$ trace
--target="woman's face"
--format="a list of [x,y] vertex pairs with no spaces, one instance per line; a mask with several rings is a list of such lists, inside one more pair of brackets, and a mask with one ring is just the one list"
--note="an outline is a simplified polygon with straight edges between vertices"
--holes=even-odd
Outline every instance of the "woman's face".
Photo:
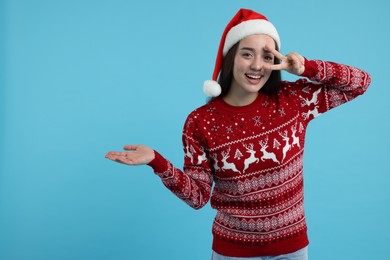
[[275,42],[270,36],[262,34],[250,35],[240,41],[237,50],[234,60],[232,85],[229,91],[229,95],[236,95],[236,97],[252,95],[257,96],[258,91],[265,85],[271,74],[272,70],[264,69],[264,65],[267,64],[272,65],[274,62],[274,55],[268,51],[271,48],[275,48]]

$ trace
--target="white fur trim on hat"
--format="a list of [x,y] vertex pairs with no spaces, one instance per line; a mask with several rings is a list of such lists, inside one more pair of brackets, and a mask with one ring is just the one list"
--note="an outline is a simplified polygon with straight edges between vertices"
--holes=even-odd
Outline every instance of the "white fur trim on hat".
[[250,35],[257,34],[264,34],[268,35],[274,39],[280,51],[281,44],[278,32],[272,23],[266,20],[262,19],[255,19],[251,20],[245,21],[237,25],[230,29],[226,36],[225,43],[223,49],[223,55],[225,56],[231,47],[242,39]]
[[221,91],[221,86],[216,81],[212,80],[207,80],[204,82],[203,89],[204,93],[209,97],[216,97],[220,95],[222,90]]

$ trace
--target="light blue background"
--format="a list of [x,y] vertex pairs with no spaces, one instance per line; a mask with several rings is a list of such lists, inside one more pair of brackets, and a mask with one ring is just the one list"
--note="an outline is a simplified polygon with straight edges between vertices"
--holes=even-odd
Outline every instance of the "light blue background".
[[[96,260],[149,259],[209,259],[211,254],[211,225],[215,213],[208,205],[199,211],[193,210],[171,194],[147,166],[133,168],[108,161],[103,157],[109,150],[120,150],[124,144],[144,143],[158,150],[178,166],[182,166],[181,129],[188,113],[206,101],[201,89],[203,81],[211,77],[220,36],[226,24],[241,6],[264,13],[278,29],[282,40],[282,53],[295,51],[311,59],[330,60],[355,66],[367,70],[372,76],[372,85],[365,95],[314,120],[308,130],[305,159],[306,210],[309,227],[311,260],[342,259],[386,259],[390,238],[389,115],[390,107],[388,4],[382,0],[360,1],[317,1],[309,0],[237,1],[215,0],[211,1],[81,0],[2,0],[0,4],[0,67],[0,154],[0,260],[45,260],[92,259]],[[292,76],[284,74],[284,79],[295,80]]]

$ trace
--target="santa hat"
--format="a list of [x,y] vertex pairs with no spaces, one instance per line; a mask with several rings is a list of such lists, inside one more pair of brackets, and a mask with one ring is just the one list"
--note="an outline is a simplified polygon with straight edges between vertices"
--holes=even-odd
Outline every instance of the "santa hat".
[[277,31],[273,24],[269,22],[267,18],[264,16],[251,10],[245,9],[240,9],[228,24],[223,33],[221,39],[216,59],[216,63],[212,77],[212,80],[206,80],[203,86],[203,90],[206,95],[210,97],[216,97],[220,95],[221,91],[221,87],[217,81],[223,61],[223,59],[229,50],[238,42],[242,39],[250,35],[259,34],[266,34],[274,39],[279,50],[281,45],[279,36]]

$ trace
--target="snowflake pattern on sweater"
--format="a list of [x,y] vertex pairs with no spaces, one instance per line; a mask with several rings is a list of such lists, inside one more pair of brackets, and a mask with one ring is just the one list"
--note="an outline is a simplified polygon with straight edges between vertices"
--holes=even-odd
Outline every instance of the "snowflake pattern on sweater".
[[211,206],[218,211],[213,226],[213,249],[221,254],[233,256],[253,256],[290,253],[307,245],[306,224],[304,211],[303,176],[303,156],[306,127],[312,119],[333,108],[353,99],[364,92],[370,83],[370,78],[367,73],[359,69],[335,63],[315,60],[311,61],[305,60],[305,71],[303,75],[311,80],[302,78],[294,82],[283,81],[278,93],[270,95],[260,93],[255,101],[250,105],[241,107],[233,107],[218,98],[195,110],[189,115],[185,123],[183,133],[183,143],[185,158],[183,171],[175,167],[157,152],[156,157],[150,164],[166,186],[175,194],[193,208],[198,209],[202,207],[211,199]]

